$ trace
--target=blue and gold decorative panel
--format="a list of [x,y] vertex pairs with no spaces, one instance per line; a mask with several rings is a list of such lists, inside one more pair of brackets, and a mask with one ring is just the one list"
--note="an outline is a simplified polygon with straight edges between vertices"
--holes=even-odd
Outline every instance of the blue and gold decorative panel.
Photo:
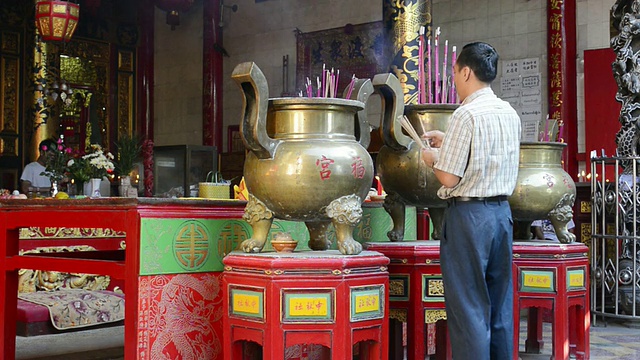
[[384,286],[377,286],[355,287],[350,289],[350,295],[351,321],[353,322],[374,319],[378,319],[384,317],[384,298],[385,300]]
[[555,269],[544,270],[522,269],[519,269],[519,290],[526,292],[537,292],[552,293],[556,291],[556,275]]
[[255,289],[241,288],[232,286],[229,290],[229,317],[236,317],[249,318],[264,321],[265,314],[264,313],[264,288]]
[[566,278],[567,285],[567,291],[583,290],[587,289],[586,288],[586,279],[585,275],[586,271],[585,267],[579,267],[575,268],[567,268],[567,280]]
[[282,307],[282,314],[281,318],[283,323],[333,323],[335,320],[335,309],[334,305],[335,293],[335,289],[313,289],[313,292],[303,289],[283,289],[281,309]]
[[410,294],[410,274],[389,274],[389,297],[390,301],[408,301]]
[[436,274],[432,275],[422,275],[422,302],[444,302],[444,287],[442,277],[440,274]]

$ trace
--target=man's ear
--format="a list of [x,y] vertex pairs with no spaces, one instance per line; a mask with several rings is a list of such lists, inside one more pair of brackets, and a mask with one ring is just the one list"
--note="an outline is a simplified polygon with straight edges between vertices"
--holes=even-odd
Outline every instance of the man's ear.
[[466,66],[461,69],[461,70],[463,78],[465,81],[465,82],[469,80],[471,76],[472,70],[467,66]]

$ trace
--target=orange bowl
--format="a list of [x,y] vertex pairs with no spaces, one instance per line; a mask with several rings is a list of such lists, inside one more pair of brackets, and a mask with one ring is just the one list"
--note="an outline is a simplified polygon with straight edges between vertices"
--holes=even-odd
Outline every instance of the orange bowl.
[[297,247],[298,241],[296,240],[272,240],[271,243],[272,246],[276,252],[289,253],[293,252],[296,247]]

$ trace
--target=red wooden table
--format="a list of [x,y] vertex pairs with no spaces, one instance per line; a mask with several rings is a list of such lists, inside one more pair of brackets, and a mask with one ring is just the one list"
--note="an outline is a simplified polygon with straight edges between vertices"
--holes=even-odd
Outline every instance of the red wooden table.
[[[0,329],[0,353],[5,360],[15,359],[15,317],[17,301],[18,270],[22,268],[38,270],[107,275],[113,279],[122,281],[125,295],[125,360],[155,358],[165,351],[175,354],[186,349],[190,351],[195,347],[208,349],[209,359],[221,359],[223,350],[220,345],[221,321],[215,321],[216,308],[220,307],[222,294],[214,295],[205,292],[221,287],[215,283],[221,277],[222,257],[240,242],[250,236],[242,219],[245,203],[201,200],[103,198],[78,200],[35,199],[23,200],[0,200],[0,266],[2,270],[0,276],[0,318],[4,322]],[[56,229],[62,228],[105,229],[123,239],[127,249],[99,249],[95,251],[18,255],[22,244],[18,234],[21,228]],[[195,255],[204,255],[210,261],[219,263],[219,268],[206,262],[201,268],[189,268],[188,253],[178,260],[187,260],[187,264],[181,269],[170,263],[164,269],[158,260],[161,255],[174,259],[171,243],[179,245],[189,240],[198,241],[203,238],[178,236],[184,227],[197,229],[208,236],[206,249],[194,248]],[[175,308],[181,300],[180,296],[203,298],[198,302],[202,308],[215,310],[190,315],[193,322],[180,325],[170,321],[170,312],[159,309]],[[147,233],[146,244],[163,247],[141,249],[141,232]],[[180,293],[168,300],[168,288]],[[197,285],[199,281],[208,286],[190,287],[189,283]],[[189,341],[184,342],[185,336],[196,336]],[[48,238],[47,246],[56,242]],[[207,343],[197,345],[198,338]],[[187,307],[178,310],[189,312]]]
[[[589,344],[590,310],[588,289],[589,285],[589,272],[588,247],[581,243],[564,244],[538,241],[514,242],[513,249],[514,306],[514,359],[518,359],[520,313],[520,309],[550,309],[552,314],[552,359],[570,359],[570,344],[574,348],[575,356],[579,359],[589,359]],[[526,347],[528,351],[536,352],[541,348],[542,329],[541,318],[538,313],[539,310],[529,311],[528,327]]]
[[[388,258],[376,252],[364,251],[360,255],[345,256],[334,250],[313,252],[298,252],[291,254],[263,253],[259,254],[231,253],[224,259],[225,269],[223,274],[224,298],[224,359],[229,360],[251,359],[284,360],[286,349],[301,345],[322,345],[324,357],[337,360],[353,359],[353,345],[359,345],[359,359],[375,360],[387,359],[388,349]],[[251,344],[258,348],[250,355]]]
[[[135,329],[137,298],[137,285],[138,250],[136,246],[138,235],[138,218],[135,199],[114,198],[110,199],[77,201],[59,200],[26,200],[0,201],[0,264],[2,270],[0,276],[0,317],[3,321],[0,331],[0,336],[3,340],[0,346],[0,352],[5,360],[15,359],[17,290],[18,282],[18,270],[22,268],[38,270],[99,274],[108,275],[115,279],[125,280],[124,291],[127,296],[125,304],[125,344],[135,344],[137,336]],[[19,255],[19,228],[35,227],[52,228],[56,227],[107,228],[126,233],[124,240],[127,244],[126,255],[124,250]],[[125,347],[125,355],[128,360],[136,358],[135,347]]]
[[[448,343],[444,297],[444,291],[440,266],[439,249],[440,241],[432,240],[419,241],[366,243],[367,250],[379,252],[390,258],[389,272],[390,284],[390,316],[400,321],[407,323],[407,360],[423,360],[428,354],[427,347],[427,326],[435,323],[436,335],[436,350],[435,354],[437,359],[451,359],[451,352]],[[395,359],[403,359],[402,330],[399,326],[391,329],[390,358]]]

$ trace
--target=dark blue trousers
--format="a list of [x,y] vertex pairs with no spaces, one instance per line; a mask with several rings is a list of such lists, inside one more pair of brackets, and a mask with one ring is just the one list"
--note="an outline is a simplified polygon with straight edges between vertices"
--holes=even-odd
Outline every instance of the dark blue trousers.
[[447,321],[454,360],[511,360],[513,352],[513,296],[512,273],[512,251],[513,221],[508,201],[472,201],[466,202],[450,200],[445,213],[440,249],[441,265],[444,284]]

